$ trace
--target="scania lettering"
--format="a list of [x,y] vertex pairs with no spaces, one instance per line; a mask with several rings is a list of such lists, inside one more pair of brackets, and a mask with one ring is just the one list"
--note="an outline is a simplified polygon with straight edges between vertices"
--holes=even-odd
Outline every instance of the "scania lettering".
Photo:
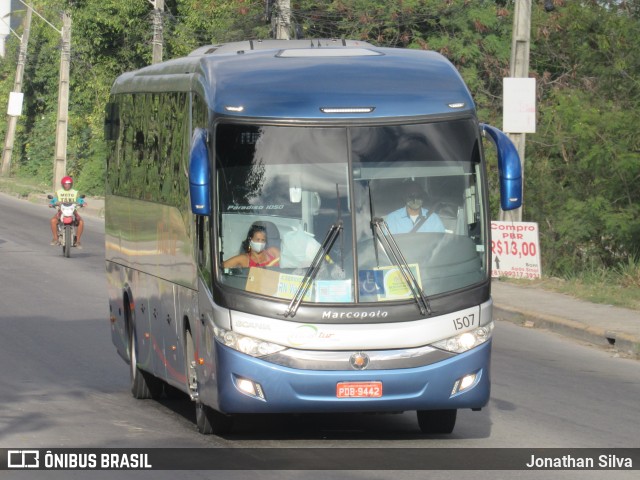
[[[197,427],[203,434],[228,432],[237,416],[256,413],[377,412],[416,411],[420,429],[429,433],[451,433],[459,409],[479,410],[488,403],[490,388],[490,357],[493,323],[490,290],[490,237],[484,139],[496,145],[502,209],[518,208],[521,197],[520,164],[515,147],[500,130],[478,122],[473,98],[453,65],[440,54],[428,51],[382,48],[354,40],[245,41],[199,48],[191,54],[120,75],[113,84],[105,118],[105,136],[108,144],[105,228],[111,335],[118,353],[130,365],[131,391],[136,398],[154,398],[177,389],[189,394],[195,405]],[[222,261],[238,254],[251,226],[258,221],[266,231],[268,244],[281,254],[269,267],[225,268]],[[407,215],[406,202],[420,210],[415,227],[399,231],[389,215]]]

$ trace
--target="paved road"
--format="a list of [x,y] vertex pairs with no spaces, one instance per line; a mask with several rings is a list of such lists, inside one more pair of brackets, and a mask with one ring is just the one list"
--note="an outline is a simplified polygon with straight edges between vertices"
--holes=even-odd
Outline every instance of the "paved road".
[[[48,246],[50,209],[0,195],[0,407],[0,448],[123,447],[381,447],[399,448],[520,447],[640,447],[640,364],[634,360],[616,358],[602,350],[586,347],[556,335],[500,322],[496,331],[492,369],[492,401],[482,412],[461,411],[453,435],[429,437],[420,433],[413,413],[381,416],[355,416],[250,417],[242,419],[233,433],[225,437],[201,436],[194,430],[192,405],[187,400],[135,401],[128,392],[128,367],[117,355],[110,342],[103,255],[103,223],[88,217],[83,251],[74,250],[71,259],[62,258],[61,249]],[[43,472],[26,477],[12,471],[10,478],[88,478],[62,472]],[[391,472],[348,472],[339,478],[391,478]],[[239,473],[204,472],[192,474],[197,478],[250,478]],[[515,478],[493,472],[477,472],[467,478]],[[260,478],[294,478],[293,473],[261,472]],[[583,472],[564,472],[562,478],[602,478]],[[633,478],[630,472],[607,472],[607,478]],[[405,472],[396,478],[426,478],[423,472]],[[535,478],[540,478],[541,472],[517,472],[518,478]],[[96,478],[124,478],[108,472],[94,472]],[[153,478],[175,478],[171,472],[153,472]],[[306,478],[333,478],[328,474],[306,473]],[[431,472],[428,478],[450,478],[445,472]],[[130,478],[152,478],[149,471]]]

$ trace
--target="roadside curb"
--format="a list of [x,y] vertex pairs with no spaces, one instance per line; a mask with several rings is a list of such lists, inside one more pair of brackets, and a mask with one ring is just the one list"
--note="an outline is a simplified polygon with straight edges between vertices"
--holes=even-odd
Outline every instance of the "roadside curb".
[[519,309],[503,305],[494,304],[494,312],[497,319],[504,320],[514,323],[526,328],[546,329],[562,335],[593,344],[600,347],[613,348],[622,355],[640,360],[640,339],[627,333],[613,330],[606,330],[562,317]]

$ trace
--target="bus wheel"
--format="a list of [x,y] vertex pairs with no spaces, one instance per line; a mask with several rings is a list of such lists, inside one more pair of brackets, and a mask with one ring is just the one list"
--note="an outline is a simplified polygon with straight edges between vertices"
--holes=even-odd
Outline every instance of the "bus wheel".
[[218,435],[225,434],[230,431],[233,423],[231,418],[203,404],[199,399],[199,394],[198,390],[199,384],[194,351],[194,346],[191,332],[187,329],[185,333],[186,368],[187,386],[191,399],[195,401],[196,424],[199,432],[205,435],[213,434]]
[[230,432],[233,422],[231,418],[207,406],[196,400],[196,421],[199,432],[203,434],[209,434],[222,435]]
[[129,319],[129,333],[128,346],[130,358],[130,373],[131,391],[134,398],[139,399],[146,399],[151,398],[156,399],[160,397],[163,391],[163,382],[153,375],[138,368],[137,359],[137,343],[135,329],[132,322]]
[[428,434],[451,434],[456,424],[457,410],[455,409],[450,410],[427,410],[417,411],[418,424],[422,432]]

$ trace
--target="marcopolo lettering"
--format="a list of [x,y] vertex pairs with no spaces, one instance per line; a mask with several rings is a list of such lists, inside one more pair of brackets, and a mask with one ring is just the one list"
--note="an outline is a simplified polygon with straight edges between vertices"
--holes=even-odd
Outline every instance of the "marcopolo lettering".
[[343,311],[339,312],[328,310],[330,311],[324,311],[322,315],[322,319],[354,319],[377,318],[384,318],[388,317],[388,311],[382,311],[380,310],[367,312],[367,311],[362,312],[358,311]]

